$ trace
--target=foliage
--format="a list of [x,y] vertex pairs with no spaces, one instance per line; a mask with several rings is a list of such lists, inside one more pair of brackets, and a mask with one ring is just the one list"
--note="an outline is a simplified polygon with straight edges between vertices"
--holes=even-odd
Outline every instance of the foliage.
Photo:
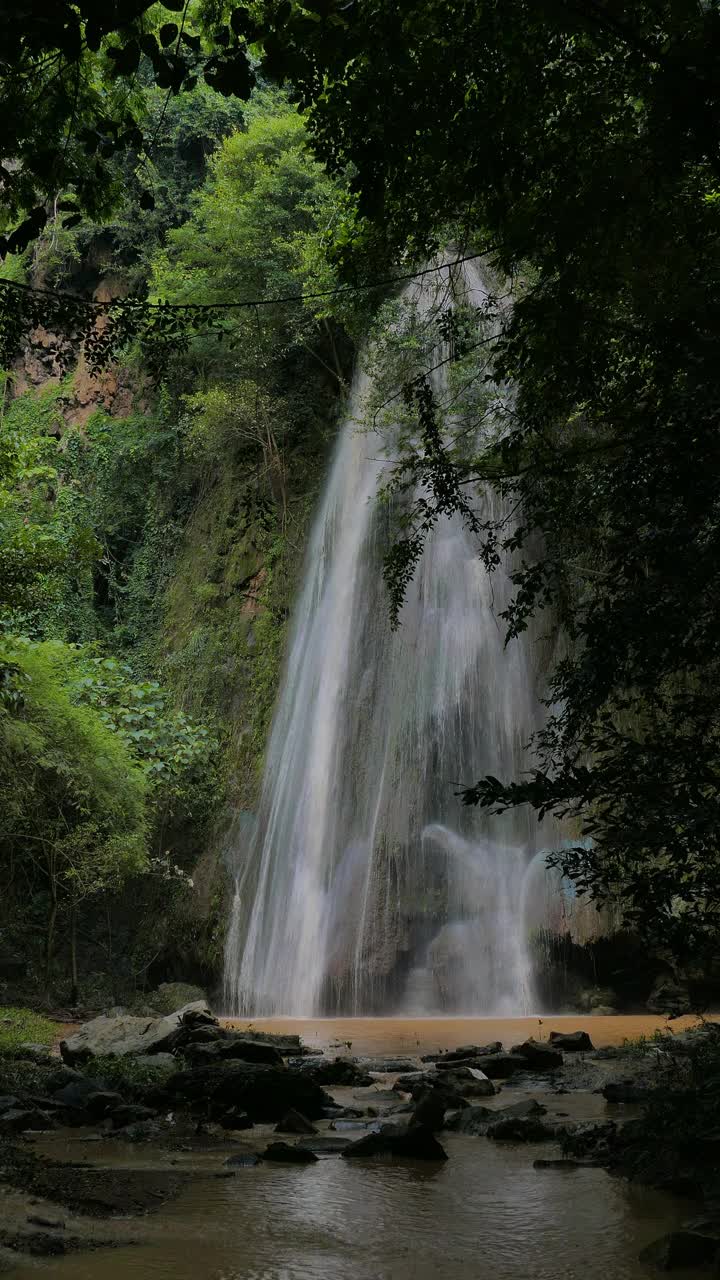
[[[162,5],[143,0],[126,0],[110,5],[94,0],[58,0],[50,6],[34,4],[4,9],[0,19],[3,77],[0,99],[4,128],[3,159],[3,213],[7,234],[0,243],[1,252],[21,253],[42,230],[48,220],[48,202],[56,202],[65,216],[64,225],[72,228],[84,211],[94,218],[109,213],[122,190],[115,158],[131,149],[138,153],[152,149],[154,139],[145,140],[142,83],[153,83],[170,97],[195,86],[199,76],[220,94],[248,99],[254,80],[245,41],[238,36],[238,20],[233,11],[224,22],[217,5],[195,6],[197,22],[189,21],[185,0],[163,0]],[[154,197],[147,189],[140,198],[140,208],[153,209]],[[167,12],[181,16],[172,21]]]
[[89,1060],[84,1069],[84,1074],[90,1078],[98,1080],[110,1089],[117,1090],[130,1097],[139,1096],[149,1087],[163,1085],[173,1073],[176,1068],[159,1063],[140,1062],[130,1057],[99,1056]]
[[12,1056],[24,1042],[50,1046],[57,1035],[58,1025],[33,1010],[2,1005],[0,1009],[0,1056]]
[[57,431],[59,387],[51,387],[33,403],[32,422],[28,421],[25,404],[15,406],[6,414],[0,439],[0,616],[8,611],[29,611],[48,604],[57,593],[63,572],[72,564],[76,569],[92,560],[97,548],[91,529],[83,522],[70,519],[63,493],[58,495],[57,442],[51,433]]
[[[720,790],[717,697],[720,653],[715,607],[720,559],[720,473],[716,422],[720,411],[718,166],[720,5],[665,1],[635,5],[509,1],[449,6],[433,1],[332,6],[323,19],[303,5],[254,5],[251,20],[263,33],[267,69],[291,78],[316,150],[334,172],[349,169],[358,207],[336,239],[336,255],[347,271],[370,254],[432,254],[451,234],[466,253],[485,248],[496,271],[515,282],[514,306],[496,306],[495,380],[517,387],[502,428],[485,453],[463,459],[443,451],[436,463],[427,447],[409,462],[421,487],[425,528],[478,485],[493,484],[522,515],[516,528],[505,517],[482,531],[481,550],[489,567],[513,555],[516,596],[505,617],[509,639],[526,629],[531,614],[551,603],[569,643],[550,681],[548,724],[535,743],[535,768],[518,781],[486,778],[464,796],[493,810],[524,803],[580,823],[585,842],[555,857],[562,869],[597,900],[619,899],[627,922],[676,955],[712,953],[720,920]],[[443,405],[414,384],[417,432],[443,431]],[[407,560],[392,568],[401,588]]]

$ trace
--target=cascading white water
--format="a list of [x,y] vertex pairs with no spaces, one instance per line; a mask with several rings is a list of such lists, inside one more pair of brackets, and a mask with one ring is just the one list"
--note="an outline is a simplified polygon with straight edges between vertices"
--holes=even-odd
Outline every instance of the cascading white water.
[[[356,428],[369,385],[365,374],[358,375],[312,534],[284,679],[271,735],[255,835],[236,850],[236,891],[226,951],[226,998],[235,1013],[308,1016],[323,1013],[519,1013],[530,1009],[533,998],[523,905],[525,870],[544,842],[530,810],[492,818],[461,806],[456,789],[489,772],[508,779],[527,767],[524,748],[540,717],[533,644],[528,638],[506,646],[498,615],[510,599],[510,579],[501,567],[490,580],[478,557],[477,547],[457,516],[440,524],[431,536],[393,632],[380,568],[389,537],[387,509],[375,500],[390,468],[380,436]],[[490,493],[478,503],[481,519],[503,515],[502,501]],[[481,276],[466,266],[465,290],[476,303],[484,294]],[[421,306],[430,307],[438,285],[415,288]]]

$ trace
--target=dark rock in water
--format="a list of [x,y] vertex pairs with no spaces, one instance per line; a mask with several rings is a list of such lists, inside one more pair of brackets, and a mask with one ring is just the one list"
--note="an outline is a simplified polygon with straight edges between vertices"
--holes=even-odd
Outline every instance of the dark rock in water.
[[584,1031],[568,1032],[561,1032],[551,1031],[549,1039],[552,1047],[563,1052],[586,1052],[595,1049],[588,1033]]
[[490,1080],[480,1069],[459,1066],[455,1071],[448,1071],[441,1073],[444,1085],[448,1088],[454,1089],[460,1094],[468,1098],[489,1097],[495,1095],[495,1088]]
[[338,1134],[321,1134],[315,1137],[310,1136],[303,1138],[297,1145],[301,1148],[323,1155],[342,1154],[351,1142],[352,1138]]
[[33,1108],[12,1108],[4,1112],[0,1117],[0,1134],[9,1134],[25,1132],[31,1130],[46,1130],[53,1127],[54,1122],[49,1113]]
[[223,1039],[224,1034],[221,1028],[216,1024],[204,1024],[188,1030],[188,1044],[196,1045],[205,1044],[213,1044]]
[[317,1156],[307,1148],[299,1145],[295,1146],[281,1142],[275,1142],[270,1144],[263,1153],[262,1158],[266,1161],[305,1164],[317,1161]]
[[443,1053],[424,1055],[420,1061],[435,1063],[436,1066],[458,1062],[467,1063],[477,1058],[502,1052],[502,1044],[498,1040],[483,1046],[474,1045],[464,1046]]
[[125,1101],[121,1094],[108,1090],[97,1090],[87,1094],[84,1101],[84,1109],[90,1117],[93,1123],[119,1108],[123,1107]]
[[412,1060],[395,1058],[361,1058],[358,1064],[363,1070],[373,1073],[394,1073],[399,1072],[403,1073],[412,1072],[417,1069],[416,1064]]
[[417,1125],[406,1128],[385,1125],[379,1132],[371,1133],[350,1144],[342,1153],[344,1158],[369,1158],[381,1156],[436,1161],[443,1161],[447,1159],[447,1154],[430,1129],[422,1125]]
[[347,1119],[361,1119],[365,1114],[365,1110],[358,1108],[335,1106],[324,1107],[322,1113],[322,1117],[328,1119],[336,1119],[340,1118]]
[[234,1107],[228,1110],[220,1117],[219,1122],[222,1128],[226,1130],[246,1130],[253,1127],[253,1122],[246,1112]]
[[413,1110],[411,1123],[421,1125],[434,1132],[443,1129],[446,1110],[444,1091],[429,1089],[418,1100]]
[[483,1106],[471,1106],[449,1117],[445,1126],[448,1130],[476,1136],[485,1136],[490,1126],[503,1120],[511,1120],[531,1118],[537,1119],[546,1113],[546,1108],[533,1099],[515,1103],[503,1108],[493,1109]]
[[225,1160],[224,1165],[233,1168],[238,1168],[255,1167],[261,1163],[261,1158],[256,1154],[248,1153],[234,1155]]
[[293,1071],[322,1085],[351,1086],[370,1086],[375,1082],[366,1070],[360,1067],[355,1059],[349,1058],[337,1057],[333,1059],[312,1059],[290,1060],[288,1065]]
[[720,1236],[685,1230],[680,1230],[668,1234],[643,1249],[639,1256],[640,1261],[664,1271],[705,1266],[714,1260],[720,1247]]
[[368,1090],[366,1093],[353,1095],[355,1100],[364,1102],[368,1106],[380,1107],[388,1105],[396,1105],[399,1101],[397,1092],[394,1085],[393,1090]]
[[483,1059],[482,1070],[489,1079],[504,1079],[520,1071],[527,1071],[531,1068],[529,1061],[517,1051],[512,1053],[499,1053],[486,1055]]
[[283,1066],[283,1057],[275,1046],[258,1041],[244,1038],[233,1038],[219,1043],[219,1052],[221,1057],[225,1059],[236,1059],[252,1063],[262,1063],[274,1066]]
[[488,1138],[500,1141],[535,1142],[552,1140],[558,1137],[555,1129],[550,1127],[540,1119],[533,1116],[507,1116],[492,1120],[488,1126],[486,1132]]
[[563,1065],[563,1058],[561,1053],[550,1045],[544,1042],[539,1042],[530,1037],[527,1041],[512,1048],[511,1053],[520,1055],[529,1063],[531,1071],[546,1071],[553,1070]]
[[157,1113],[151,1108],[137,1104],[124,1104],[114,1109],[111,1113],[110,1118],[114,1129],[119,1129],[130,1125],[139,1124],[154,1118]]
[[89,1099],[96,1095],[106,1092],[103,1087],[101,1082],[81,1076],[53,1092],[53,1101],[58,1104],[71,1109],[76,1109],[84,1111],[89,1109],[87,1105]]
[[332,1105],[332,1099],[316,1082],[304,1073],[258,1064],[222,1061],[195,1071],[179,1072],[167,1082],[166,1092],[171,1104],[183,1101],[209,1109],[214,1118],[219,1118],[231,1108],[246,1111],[254,1122],[277,1122],[292,1108],[311,1119],[321,1118],[325,1108]]
[[434,1071],[428,1071],[414,1070],[398,1077],[393,1086],[394,1092],[410,1092],[416,1085],[421,1085],[427,1088],[438,1087],[446,1082]]
[[645,1103],[660,1096],[661,1091],[655,1086],[631,1078],[608,1081],[602,1089],[602,1094],[609,1103]]
[[64,1219],[52,1219],[44,1217],[40,1215],[30,1215],[26,1217],[27,1224],[54,1230],[64,1230],[66,1225]]
[[379,1123],[369,1118],[363,1119],[341,1119],[333,1120],[330,1125],[330,1129],[339,1133],[354,1132],[366,1132],[371,1125]]
[[0,1096],[0,1115],[4,1112],[12,1109],[16,1109],[19,1105],[19,1101],[17,1097],[10,1095]]
[[294,1109],[290,1109],[282,1118],[276,1127],[275,1131],[279,1133],[285,1133],[301,1135],[316,1134],[318,1131],[314,1125],[303,1115],[298,1111]]

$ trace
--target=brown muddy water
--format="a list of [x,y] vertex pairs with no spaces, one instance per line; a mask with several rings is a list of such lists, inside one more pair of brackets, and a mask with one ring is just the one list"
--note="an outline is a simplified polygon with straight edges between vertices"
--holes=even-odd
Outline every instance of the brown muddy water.
[[[518,1145],[444,1133],[442,1140],[450,1159],[440,1166],[382,1161],[354,1162],[331,1155],[309,1166],[258,1165],[219,1179],[228,1151],[182,1152],[110,1141],[74,1147],[70,1156],[99,1166],[186,1170],[194,1175],[178,1198],[147,1217],[113,1221],[113,1235],[136,1243],[123,1247],[21,1263],[10,1275],[18,1280],[384,1280],[562,1280],[649,1280],[637,1254],[649,1242],[677,1226],[694,1211],[690,1203],[621,1181],[598,1169],[535,1170],[532,1160],[560,1154],[554,1144]],[[663,1022],[649,1018],[572,1018],[536,1020],[426,1019],[256,1020],[257,1029],[292,1029],[316,1047],[352,1046],[352,1053],[418,1054],[453,1045],[499,1039],[506,1044],[555,1028],[589,1029],[596,1046],[651,1032]],[[588,1093],[541,1096],[551,1116],[598,1119],[609,1113],[601,1096]],[[56,1137],[42,1146],[50,1154],[68,1159],[68,1142],[61,1151]],[[498,1107],[525,1095],[506,1087],[496,1100]],[[240,1135],[231,1150],[249,1149],[250,1135]],[[354,1091],[332,1090],[344,1104]],[[255,1145],[264,1130],[253,1129]]]

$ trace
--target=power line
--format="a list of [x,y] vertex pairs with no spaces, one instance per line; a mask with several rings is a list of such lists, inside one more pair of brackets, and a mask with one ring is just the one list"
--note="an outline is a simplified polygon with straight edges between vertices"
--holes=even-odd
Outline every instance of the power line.
[[194,303],[145,302],[142,298],[131,296],[103,301],[83,299],[62,291],[36,288],[19,282],[0,280],[0,290],[14,289],[36,297],[56,298],[72,304],[101,312],[108,311],[116,306],[136,302],[146,310],[205,312],[246,309],[316,300],[326,297],[357,293],[425,277],[430,274],[482,258],[492,250],[492,245],[481,252],[461,257],[413,272],[383,278],[365,284],[341,286],[325,290],[243,300],[234,302]]

